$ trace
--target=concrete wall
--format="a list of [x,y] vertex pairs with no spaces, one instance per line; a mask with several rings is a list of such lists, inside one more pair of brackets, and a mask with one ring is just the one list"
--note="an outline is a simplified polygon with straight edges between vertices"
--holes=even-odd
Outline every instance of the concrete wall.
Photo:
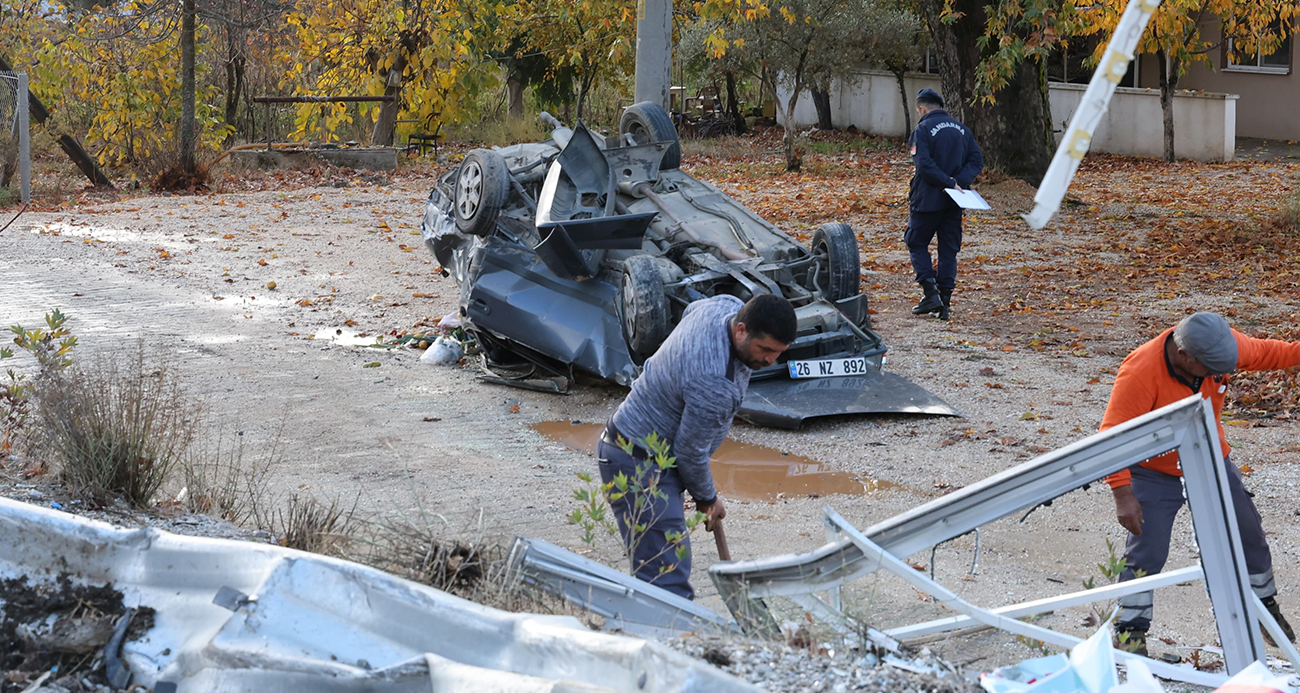
[[[1174,97],[1175,150],[1178,157],[1206,161],[1227,161],[1232,160],[1235,146],[1237,96],[1228,94],[1181,92]],[[1127,155],[1163,157],[1163,119],[1158,89],[1117,88],[1106,113],[1094,134],[1090,150]],[[1054,132],[1063,133],[1086,89],[1086,85],[1064,84],[1050,84],[1049,90]]]
[[[1231,160],[1235,146],[1237,97],[1233,94],[1188,93],[1175,96],[1175,122],[1178,156],[1206,161]],[[831,103],[834,125],[838,127],[854,126],[863,132],[891,136],[906,136],[903,107],[894,75],[885,71],[863,70],[832,87]],[[1158,89],[1118,88],[1111,102],[1107,115],[1093,136],[1091,151],[1128,155],[1160,157],[1163,153],[1163,126]],[[1055,84],[1049,86],[1054,132],[1063,132],[1079,103],[1087,85]],[[918,74],[909,76],[906,81],[910,108],[914,108],[913,97],[920,89],[928,87],[942,92],[938,76]],[[810,95],[804,94],[795,109],[795,120],[801,127],[816,125],[817,117]],[[783,103],[789,93],[781,89],[779,96]],[[1143,60],[1143,69],[1153,60]],[[778,112],[778,119],[783,120],[783,112]],[[913,109],[912,125],[916,120]]]
[[[1240,137],[1253,137],[1271,139],[1300,140],[1300,78],[1296,71],[1298,55],[1294,47],[1300,40],[1298,35],[1292,37],[1291,70],[1286,74],[1245,71],[1229,66],[1221,50],[1215,50],[1208,54],[1212,65],[1201,62],[1194,63],[1182,77],[1178,86],[1183,89],[1239,94],[1236,135]],[[1159,88],[1159,61],[1154,55],[1142,55],[1140,61],[1139,86]],[[1202,36],[1212,43],[1220,42],[1221,32],[1217,20],[1201,24]],[[1176,148],[1181,157],[1181,136],[1176,136]],[[1174,113],[1177,119],[1177,102]]]

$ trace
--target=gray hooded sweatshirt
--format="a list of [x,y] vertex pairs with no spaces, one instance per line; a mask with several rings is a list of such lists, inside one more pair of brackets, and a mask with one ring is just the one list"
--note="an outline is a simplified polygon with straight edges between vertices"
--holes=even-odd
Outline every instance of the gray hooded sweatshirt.
[[724,295],[691,303],[686,309],[682,320],[652,357],[647,360],[642,373],[633,383],[631,392],[610,420],[620,434],[643,445],[646,438],[652,432],[670,441],[678,472],[685,487],[696,501],[711,501],[717,496],[709,466],[710,457],[725,438],[745,396],[751,372],[734,354],[729,327],[730,319],[739,312],[744,302],[734,296]]

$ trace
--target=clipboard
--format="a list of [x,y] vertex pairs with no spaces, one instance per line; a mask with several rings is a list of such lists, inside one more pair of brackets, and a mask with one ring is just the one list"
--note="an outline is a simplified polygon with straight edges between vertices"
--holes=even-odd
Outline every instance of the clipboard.
[[945,188],[945,192],[963,209],[980,210],[991,210],[991,206],[987,202],[979,193],[973,190],[949,188]]

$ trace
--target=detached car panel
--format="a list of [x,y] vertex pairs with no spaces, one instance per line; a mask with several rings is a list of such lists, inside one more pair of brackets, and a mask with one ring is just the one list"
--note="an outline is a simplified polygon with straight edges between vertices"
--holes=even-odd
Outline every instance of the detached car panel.
[[[759,424],[793,427],[814,416],[887,412],[956,415],[950,407],[912,383],[880,372],[886,347],[870,325],[867,297],[861,293],[857,237],[847,224],[825,224],[815,232],[810,248],[803,246],[713,186],[676,169],[681,151],[669,115],[655,104],[643,103],[627,108],[617,140],[589,132],[581,122],[571,129],[542,114],[553,127],[549,141],[469,152],[459,167],[441,176],[426,205],[421,234],[444,270],[461,287],[460,308],[466,328],[481,340],[491,381],[563,393],[577,369],[628,386],[692,301],[727,293],[745,300],[759,293],[777,293],[793,302],[798,320],[798,336],[778,364],[754,373],[741,416]],[[842,358],[836,368],[818,370],[796,363],[797,379],[787,363]]]

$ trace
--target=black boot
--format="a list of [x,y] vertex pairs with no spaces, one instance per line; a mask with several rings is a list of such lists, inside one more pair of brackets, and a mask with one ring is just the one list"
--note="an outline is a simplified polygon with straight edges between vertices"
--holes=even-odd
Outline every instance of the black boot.
[[[1294,631],[1281,612],[1274,595],[1261,600],[1265,606],[1268,612],[1277,622],[1287,639],[1294,643],[1296,640]],[[1268,644],[1276,646],[1276,643],[1266,630],[1262,633]]]
[[1115,631],[1114,648],[1120,650],[1145,657],[1148,656],[1147,639],[1147,635],[1146,631],[1138,630],[1131,630],[1120,627]]
[[940,311],[943,307],[935,279],[926,279],[918,282],[924,292],[924,296],[920,302],[913,308],[912,312],[916,315],[922,315]]
[[939,293],[942,305],[938,318],[944,321],[948,321],[950,316],[950,308],[952,289],[948,288],[939,289]]

